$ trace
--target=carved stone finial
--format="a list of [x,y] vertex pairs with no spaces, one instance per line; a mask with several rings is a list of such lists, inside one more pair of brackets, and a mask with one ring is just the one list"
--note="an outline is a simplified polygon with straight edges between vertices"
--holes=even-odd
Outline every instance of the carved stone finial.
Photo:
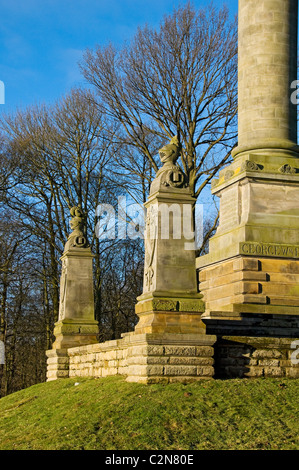
[[176,163],[180,155],[182,148],[177,136],[174,136],[169,143],[164,146],[159,150],[159,154],[161,161],[163,165],[157,173],[155,179],[152,184],[151,189],[151,193],[158,189],[163,187],[180,188],[185,188],[188,186],[187,179],[185,175],[177,163]]
[[178,158],[179,158],[182,147],[178,140],[178,136],[174,136],[171,140],[169,144],[167,144],[159,150],[159,155],[162,163],[165,164],[170,163],[173,165],[175,165]]
[[70,221],[70,227],[72,230],[65,245],[64,252],[65,252],[72,248],[76,247],[83,248],[87,247],[87,242],[86,238],[84,234],[85,218],[82,210],[80,206],[75,206],[70,209],[70,213],[72,217]]

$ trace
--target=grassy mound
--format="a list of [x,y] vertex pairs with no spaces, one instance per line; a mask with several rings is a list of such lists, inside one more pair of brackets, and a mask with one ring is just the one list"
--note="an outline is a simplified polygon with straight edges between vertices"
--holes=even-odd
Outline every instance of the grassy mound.
[[103,379],[65,379],[47,383],[42,383],[0,399],[0,450],[22,449],[43,450],[236,450],[251,450],[255,449],[272,450],[290,450],[299,449],[298,390],[299,380],[290,379],[222,380],[205,381],[193,384],[147,385],[127,383],[122,377],[110,377]]

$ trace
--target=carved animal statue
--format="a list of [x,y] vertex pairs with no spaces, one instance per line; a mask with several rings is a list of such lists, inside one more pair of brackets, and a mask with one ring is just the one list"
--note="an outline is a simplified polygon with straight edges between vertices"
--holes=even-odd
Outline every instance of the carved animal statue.
[[85,223],[84,215],[82,210],[79,206],[75,206],[70,209],[70,213],[72,217],[70,221],[70,226],[72,230],[65,245],[64,252],[65,252],[74,247],[86,247],[87,243],[86,237],[84,235],[84,221]]

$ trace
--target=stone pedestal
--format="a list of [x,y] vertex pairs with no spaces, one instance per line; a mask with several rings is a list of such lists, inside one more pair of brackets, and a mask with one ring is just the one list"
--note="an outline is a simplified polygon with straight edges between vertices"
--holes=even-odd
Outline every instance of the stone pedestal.
[[[139,321],[130,337],[131,344],[142,342],[142,354],[131,359],[128,355],[128,381],[137,381],[145,383],[176,381],[190,381],[213,376],[213,345],[216,340],[215,335],[206,335],[206,328],[200,317],[205,310],[202,296],[198,291],[195,264],[195,253],[193,223],[193,207],[196,201],[192,196],[184,174],[175,162],[178,157],[178,149],[175,145],[173,155],[171,144],[160,150],[161,159],[164,164],[157,174],[152,184],[149,198],[145,205],[147,212],[145,242],[145,259],[143,293],[138,299],[135,309]],[[152,344],[160,354],[152,356],[145,351],[152,351]],[[174,355],[179,355],[177,359],[171,357],[171,350]],[[199,368],[205,364],[207,368]]]
[[220,197],[220,217],[219,226],[215,235],[210,241],[209,254],[197,259],[197,267],[199,271],[200,290],[203,294],[206,304],[205,317],[221,317],[220,312],[230,312],[230,318],[242,317],[246,314],[299,315],[299,293],[298,288],[299,280],[299,159],[282,156],[270,157],[256,154],[238,157],[228,168],[221,171],[218,180],[214,182],[212,192]]
[[94,318],[93,272],[92,267],[93,256],[84,235],[84,219],[82,211],[80,207],[73,207],[71,211],[72,218],[69,224],[73,230],[69,236],[64,248],[64,252],[61,258],[62,264],[62,269],[60,281],[60,293],[59,316],[58,320],[55,324],[54,333],[56,339],[53,344],[52,349],[46,352],[48,359],[48,380],[61,377],[67,376],[68,353],[67,352],[68,348],[90,344],[97,343],[98,325]]
[[216,336],[203,334],[181,334],[177,333],[169,333],[131,334],[123,339],[127,342],[128,346],[127,353],[127,381],[147,384],[160,383],[164,384],[177,382],[182,383],[190,383],[213,378],[214,374],[214,350],[213,346],[216,340]]
[[59,378],[68,377],[68,348],[93,344],[98,342],[98,323],[94,319],[94,301],[93,290],[92,263],[93,257],[90,248],[84,248],[75,247],[65,252],[62,257],[62,270],[60,284],[60,295],[59,320],[55,323],[54,334],[56,339],[53,344],[52,349],[46,352],[47,356],[47,380],[52,380]]
[[201,320],[201,314],[204,310],[204,304],[202,300],[202,294],[198,293],[195,264],[194,238],[192,228],[192,210],[195,200],[191,196],[189,187],[165,187],[161,182],[162,172],[153,183],[151,194],[146,204],[147,213],[143,294],[138,298],[135,310],[140,319],[135,329],[138,334],[143,333],[205,333],[205,327]]
[[94,319],[94,304],[92,263],[93,257],[90,248],[85,248],[74,247],[62,255],[62,271],[60,285],[60,296],[59,319],[55,325],[54,334],[56,339],[53,345],[53,349],[73,347],[86,344],[91,344],[97,342],[98,324]]
[[299,159],[282,154],[271,157],[260,154],[239,155],[229,167],[220,172],[219,180],[215,181],[212,192],[220,197],[220,221],[215,236],[210,239],[209,254],[197,259],[197,268],[199,272],[200,291],[204,296],[206,309],[202,319],[206,324],[208,333],[212,331],[217,334],[233,334],[258,336],[299,337],[299,163]]

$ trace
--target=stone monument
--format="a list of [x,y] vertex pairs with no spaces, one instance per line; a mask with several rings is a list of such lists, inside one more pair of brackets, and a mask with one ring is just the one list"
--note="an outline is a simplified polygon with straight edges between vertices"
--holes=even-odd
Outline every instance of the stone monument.
[[93,319],[92,271],[91,266],[92,255],[86,243],[82,227],[82,213],[76,208],[72,209],[71,226],[73,230],[66,244],[62,258],[63,266],[61,278],[60,315],[54,331],[56,338],[52,350],[48,351],[48,380],[69,376],[78,377],[85,375],[101,377],[109,375],[121,374],[126,376],[127,381],[145,383],[191,382],[213,377],[214,373],[213,347],[217,336],[206,334],[206,327],[200,318],[205,309],[202,297],[198,292],[195,263],[195,253],[192,209],[195,201],[191,194],[186,176],[177,163],[182,148],[175,136],[170,142],[160,150],[160,156],[163,166],[158,172],[150,188],[150,195],[146,204],[147,216],[145,242],[145,258],[143,294],[137,299],[136,310],[139,320],[133,332],[124,333],[120,339],[96,344],[96,323]]
[[186,177],[176,162],[180,154],[180,146],[175,136],[169,144],[163,147],[159,152],[163,164],[151,185],[149,198],[145,204],[147,210],[145,240],[145,256],[143,294],[139,297],[135,310],[140,319],[135,329],[136,332],[166,332],[205,333],[205,326],[200,319],[204,309],[202,294],[198,293],[195,265],[195,256],[194,237],[192,212],[195,201],[191,194]]
[[[92,254],[86,243],[80,209],[72,209],[72,232],[65,247],[61,285],[60,316],[55,328],[56,341],[48,354],[48,380],[65,377],[124,375],[127,381],[146,383],[192,382],[216,376],[278,376],[299,377],[299,366],[292,362],[293,347],[299,337],[299,151],[297,144],[297,107],[291,100],[291,85],[297,77],[298,0],[239,0],[239,142],[233,153],[233,162],[219,173],[219,178],[213,182],[212,192],[220,198],[220,221],[216,234],[210,239],[209,254],[195,259],[192,209],[195,201],[191,194],[187,179],[177,162],[181,149],[178,138],[174,137],[159,153],[163,164],[151,186],[146,208],[145,258],[143,291],[135,307],[139,320],[133,332],[124,333],[119,340],[96,343],[96,323],[93,318],[92,272],[91,267]],[[195,265],[199,273],[199,287],[197,283]]]
[[[145,205],[147,211],[145,241],[145,256],[143,293],[138,299],[135,310],[139,317],[139,321],[133,333],[124,336],[124,340],[130,341],[131,346],[128,356],[128,373],[127,380],[147,383],[180,381],[187,382],[209,378],[214,375],[213,345],[216,340],[215,335],[206,335],[206,328],[201,319],[204,308],[202,297],[198,292],[195,264],[195,253],[192,209],[195,203],[185,175],[177,163],[182,148],[175,136],[170,142],[159,151],[160,157],[163,164],[151,185],[149,197]],[[140,355],[132,353],[136,344],[141,346]]]
[[61,258],[62,264],[62,269],[60,281],[60,293],[59,316],[58,320],[55,324],[54,333],[56,339],[51,350],[47,352],[48,357],[52,359],[54,365],[59,355],[62,364],[67,348],[88,344],[97,343],[98,325],[94,318],[94,308],[93,275],[92,264],[93,256],[85,234],[85,222],[84,215],[80,207],[73,207],[70,211],[71,216],[70,225],[72,230],[65,245],[63,254]]
[[297,143],[297,107],[291,100],[291,85],[297,78],[298,0],[239,0],[239,33],[238,76],[239,85],[238,144],[233,153],[233,163],[221,171],[218,179],[212,182],[212,193],[220,197],[220,221],[215,235],[210,239],[209,254],[197,259],[201,291],[204,295],[206,309],[203,318],[209,331],[220,334],[227,334],[284,338],[298,337],[299,329],[299,150]]

